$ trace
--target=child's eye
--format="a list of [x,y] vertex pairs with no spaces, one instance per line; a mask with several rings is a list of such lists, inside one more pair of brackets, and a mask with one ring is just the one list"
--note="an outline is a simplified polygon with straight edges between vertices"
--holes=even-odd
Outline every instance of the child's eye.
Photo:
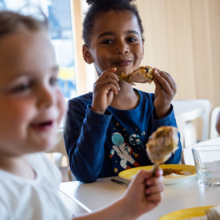
[[128,38],[128,42],[134,42],[138,40],[135,38]]
[[53,85],[57,85],[58,82],[57,77],[52,77],[50,80],[50,84]]
[[112,42],[112,40],[106,40],[101,43],[103,44],[111,44]]
[[20,85],[19,85],[15,87],[10,91],[14,92],[22,92],[28,90],[30,88],[30,84],[22,84]]

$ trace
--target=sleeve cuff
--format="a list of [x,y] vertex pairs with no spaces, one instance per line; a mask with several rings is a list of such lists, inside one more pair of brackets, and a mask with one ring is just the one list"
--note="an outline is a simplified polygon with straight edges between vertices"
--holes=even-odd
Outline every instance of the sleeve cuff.
[[[152,114],[152,118],[153,124],[157,127],[163,126],[166,125],[173,125],[173,122],[176,121],[175,118],[175,116],[172,104],[171,105],[170,113],[165,117],[160,119],[156,119],[155,117],[155,113]],[[155,112],[155,108],[153,111]]]
[[87,118],[89,118],[97,123],[97,122],[101,123],[105,123],[109,124],[112,117],[112,115],[110,111],[106,110],[104,115],[100,114],[97,113],[92,110],[91,109],[91,105],[88,105],[87,108],[86,112]]

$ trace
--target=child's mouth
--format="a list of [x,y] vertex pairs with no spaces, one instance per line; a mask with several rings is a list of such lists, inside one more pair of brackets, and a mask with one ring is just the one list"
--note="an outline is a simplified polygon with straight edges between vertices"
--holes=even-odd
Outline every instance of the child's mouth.
[[115,62],[115,65],[118,66],[127,66],[133,61],[129,60],[123,60]]
[[44,122],[32,124],[32,127],[39,130],[46,130],[44,131],[50,130],[53,126],[54,122],[52,120],[50,121]]

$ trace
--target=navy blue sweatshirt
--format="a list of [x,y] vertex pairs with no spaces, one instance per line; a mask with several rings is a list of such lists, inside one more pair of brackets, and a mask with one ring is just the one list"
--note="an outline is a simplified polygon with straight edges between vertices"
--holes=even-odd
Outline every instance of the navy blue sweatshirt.
[[[131,110],[119,110],[109,106],[104,115],[98,114],[91,110],[92,98],[92,92],[75,98],[69,101],[68,111],[66,121],[66,125],[64,133],[64,137],[66,149],[69,159],[70,167],[72,172],[79,181],[86,182],[94,182],[98,178],[119,175],[117,174],[123,170],[139,166],[143,166],[152,165],[146,152],[146,144],[150,135],[161,126],[172,126],[177,127],[174,112],[172,107],[169,115],[161,119],[156,119],[155,116],[153,103],[155,98],[154,94],[147,93],[137,90],[140,96],[140,101],[137,107]],[[177,164],[180,162],[182,149],[180,141],[179,143],[179,149],[165,162],[168,164]]]

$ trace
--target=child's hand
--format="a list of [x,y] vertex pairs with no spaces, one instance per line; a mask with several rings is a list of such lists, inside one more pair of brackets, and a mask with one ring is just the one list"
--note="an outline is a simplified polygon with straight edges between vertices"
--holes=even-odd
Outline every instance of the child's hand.
[[164,188],[163,182],[163,178],[162,174],[163,172],[160,168],[156,173],[156,177],[152,177],[152,171],[148,171],[140,170],[136,177],[135,178],[129,186],[122,200],[123,200],[125,207],[124,211],[127,212],[130,217],[133,216],[134,219],[138,218],[138,217],[146,212],[150,211],[153,209],[161,202],[162,198],[162,192]]
[[120,89],[118,82],[119,81],[118,77],[114,73],[116,70],[116,68],[110,68],[103,72],[98,79],[94,84],[93,89],[93,99],[91,109],[95,112],[100,114],[104,114],[107,108],[111,103],[113,99],[113,96],[118,94],[118,92]]
[[170,104],[177,91],[177,87],[175,82],[171,76],[167,73],[163,71],[161,71],[155,68],[153,73],[154,75],[154,82],[156,86],[155,93],[155,97],[154,106],[156,111],[157,117],[158,118],[162,118],[168,115],[170,108]]

